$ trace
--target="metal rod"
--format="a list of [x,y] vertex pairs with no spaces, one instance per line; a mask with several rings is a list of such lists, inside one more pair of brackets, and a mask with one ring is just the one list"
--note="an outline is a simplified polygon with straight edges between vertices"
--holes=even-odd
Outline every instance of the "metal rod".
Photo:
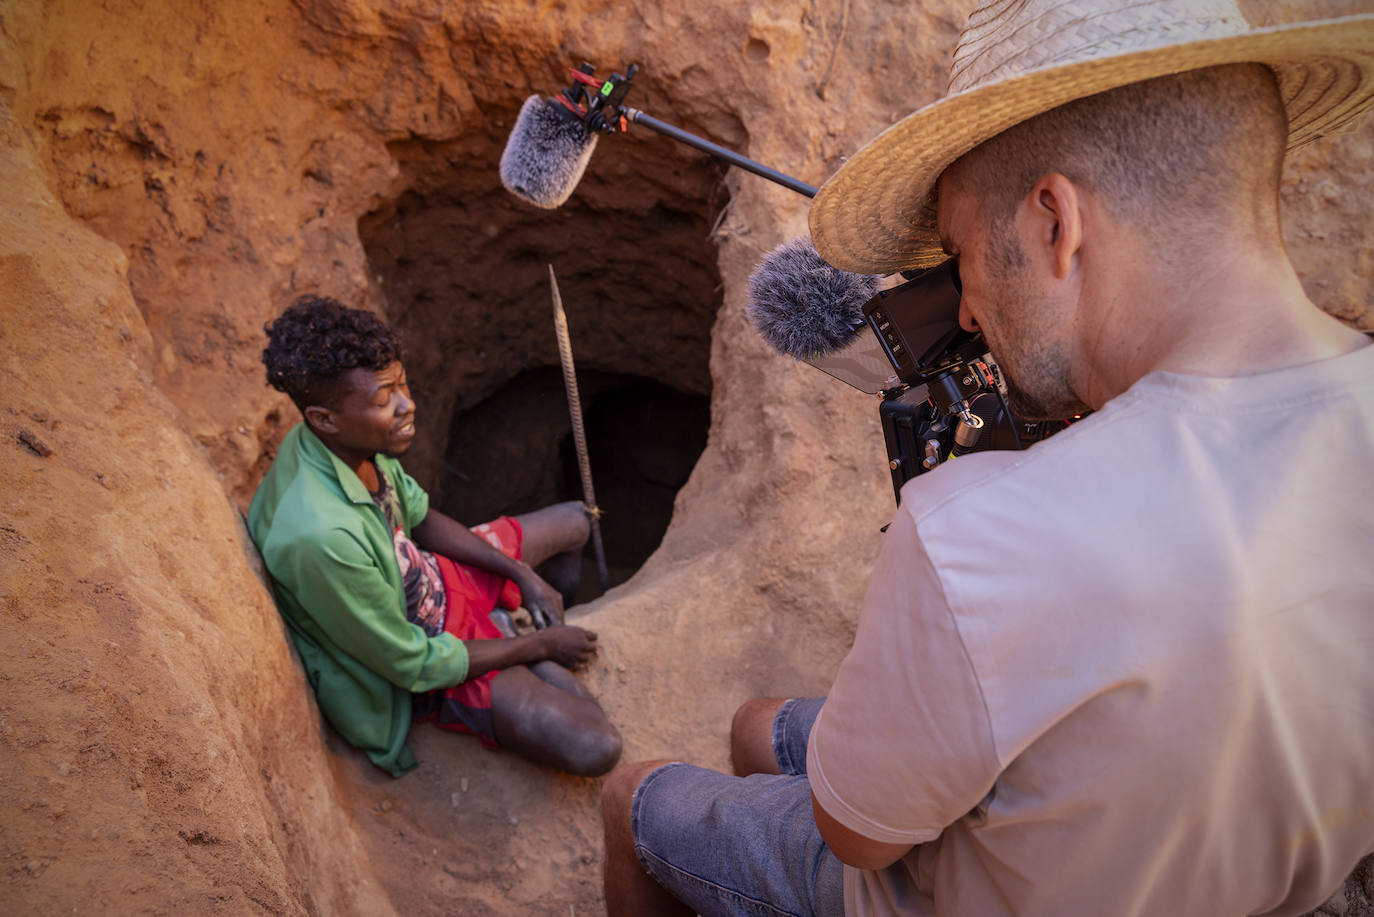
[[593,486],[569,332],[554,269],[550,263],[549,270],[552,294],[554,321],[575,446],[584,494],[584,506],[589,517],[593,545],[602,595],[608,590],[608,573],[599,523],[601,512],[597,504]]
[[730,150],[657,119],[629,106],[623,106],[622,110],[632,123],[641,124],[657,132],[703,151],[810,198],[814,198],[818,189],[797,179],[758,163]]

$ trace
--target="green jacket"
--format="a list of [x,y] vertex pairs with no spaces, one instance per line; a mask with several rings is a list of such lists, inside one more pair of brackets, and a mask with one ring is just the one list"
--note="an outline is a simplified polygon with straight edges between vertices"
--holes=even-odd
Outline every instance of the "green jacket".
[[[357,475],[326,447],[304,423],[288,432],[270,469],[253,498],[248,515],[248,527],[272,578],[276,603],[287,624],[323,714],[349,742],[364,750],[375,764],[398,777],[419,763],[404,741],[411,721],[411,694],[453,685],[466,679],[468,655],[460,640],[447,633],[431,638],[407,620],[403,584],[388,523]],[[399,494],[406,534],[428,514],[428,496],[395,460],[378,454],[373,461]]]

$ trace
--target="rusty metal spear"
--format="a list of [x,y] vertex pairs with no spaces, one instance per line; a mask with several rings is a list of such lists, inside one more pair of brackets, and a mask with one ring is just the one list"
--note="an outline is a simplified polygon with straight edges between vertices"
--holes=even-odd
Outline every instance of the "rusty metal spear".
[[590,520],[591,534],[602,594],[608,590],[608,574],[600,528],[601,511],[598,507],[593,486],[568,327],[554,270],[550,263],[549,271],[552,294],[554,321],[575,446],[581,477],[585,507]]

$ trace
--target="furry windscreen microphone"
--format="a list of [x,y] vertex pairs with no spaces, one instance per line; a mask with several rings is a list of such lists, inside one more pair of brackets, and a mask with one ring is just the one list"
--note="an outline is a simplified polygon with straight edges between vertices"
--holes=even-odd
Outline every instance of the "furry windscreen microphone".
[[557,208],[567,200],[578,183],[595,148],[598,135],[588,130],[577,116],[557,102],[535,95],[525,100],[500,161],[499,174],[503,185],[514,195],[545,210]]
[[808,237],[798,237],[777,247],[760,261],[749,278],[750,293],[747,312],[759,334],[778,352],[802,360],[836,350],[848,344],[865,325],[862,307],[877,291],[880,276],[849,273],[833,267],[821,257]]

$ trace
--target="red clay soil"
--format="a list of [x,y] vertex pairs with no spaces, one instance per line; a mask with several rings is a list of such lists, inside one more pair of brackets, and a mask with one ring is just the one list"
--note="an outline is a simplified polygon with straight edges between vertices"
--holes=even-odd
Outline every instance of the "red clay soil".
[[[967,2],[696,4],[532,0],[521,5],[392,0],[107,0],[16,0],[0,9],[0,644],[0,897],[9,913],[519,914],[558,917],[601,914],[598,782],[559,776],[433,728],[412,733],[422,767],[399,781],[381,774],[321,723],[239,516],[295,411],[262,381],[261,326],[299,292],[318,291],[386,313],[405,333],[423,419],[412,468],[439,493],[453,418],[525,372],[556,366],[541,264],[557,262],[573,327],[587,329],[578,363],[599,371],[665,376],[679,391],[711,396],[709,443],[677,500],[664,542],[632,580],[586,608],[581,621],[601,632],[602,655],[585,676],[627,738],[626,758],[680,757],[724,768],[729,715],[749,696],[823,692],[852,637],[858,603],[892,502],[873,402],[766,349],[744,319],[747,276],[761,254],[805,228],[805,200],[643,131],[604,141],[569,207],[549,214],[512,201],[495,186],[495,159],[524,96],[556,89],[568,63],[642,64],[635,105],[815,184],[892,119],[938,96]],[[1367,242],[1374,140],[1367,126],[1293,156],[1284,181],[1285,233],[1310,295],[1332,313],[1374,329],[1374,257]],[[1373,914],[1367,869],[1347,884],[1344,914]],[[1271,19],[1293,10],[1248,4]]]

